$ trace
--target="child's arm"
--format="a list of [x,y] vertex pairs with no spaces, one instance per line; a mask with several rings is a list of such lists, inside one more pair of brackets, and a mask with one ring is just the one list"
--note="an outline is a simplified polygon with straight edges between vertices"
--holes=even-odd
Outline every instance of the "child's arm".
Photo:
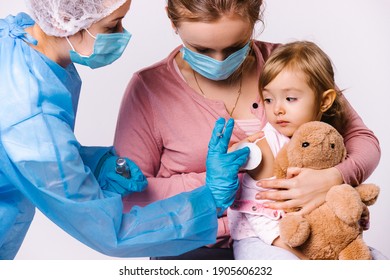
[[264,138],[256,142],[257,145],[260,149],[262,153],[262,160],[259,166],[252,170],[247,171],[248,173],[253,179],[258,180],[266,178],[269,178],[274,176],[273,166],[274,162],[274,157],[266,139]]

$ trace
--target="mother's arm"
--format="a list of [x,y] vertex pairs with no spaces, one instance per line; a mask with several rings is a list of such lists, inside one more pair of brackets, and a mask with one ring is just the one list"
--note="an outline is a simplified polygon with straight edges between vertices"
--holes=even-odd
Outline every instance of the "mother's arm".
[[361,118],[346,99],[342,96],[344,98],[346,106],[346,117],[347,121],[344,133],[343,134],[344,140],[347,150],[347,159],[342,162],[338,165],[336,167],[341,174],[345,183],[355,186],[365,181],[373,172],[379,163],[381,152],[379,142],[373,132],[366,126]]

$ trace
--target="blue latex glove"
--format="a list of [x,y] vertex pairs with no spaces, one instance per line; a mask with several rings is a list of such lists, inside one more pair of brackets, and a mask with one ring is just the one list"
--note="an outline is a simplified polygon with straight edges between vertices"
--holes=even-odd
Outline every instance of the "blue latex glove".
[[134,162],[126,158],[125,159],[129,169],[130,178],[124,177],[116,172],[116,160],[119,158],[116,156],[109,156],[104,162],[101,168],[98,179],[100,185],[102,189],[120,194],[123,196],[130,194],[134,192],[140,192],[146,189],[147,183],[146,177],[144,176],[142,172]]
[[210,189],[216,204],[218,210],[217,212],[219,216],[232,204],[239,186],[238,173],[241,166],[247,161],[250,151],[248,147],[227,153],[229,143],[234,125],[234,120],[230,118],[227,122],[225,128],[225,120],[221,118],[216,121],[216,122],[208,148],[208,153],[206,163],[206,186]]

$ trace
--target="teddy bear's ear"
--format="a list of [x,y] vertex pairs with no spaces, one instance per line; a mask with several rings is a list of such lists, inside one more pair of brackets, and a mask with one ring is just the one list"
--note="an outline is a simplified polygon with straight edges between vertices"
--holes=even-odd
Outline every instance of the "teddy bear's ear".
[[347,151],[345,147],[344,146],[343,153],[342,160],[345,160],[347,156]]

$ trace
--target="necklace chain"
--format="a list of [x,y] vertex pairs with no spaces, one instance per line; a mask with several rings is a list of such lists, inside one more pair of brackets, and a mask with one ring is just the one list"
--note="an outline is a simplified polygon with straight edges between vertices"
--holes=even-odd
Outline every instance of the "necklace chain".
[[[242,76],[241,74],[239,89],[237,93],[237,99],[236,97],[235,103],[230,113],[226,106],[226,104],[225,103],[225,107],[231,118],[236,108],[238,102],[241,95],[242,89]],[[193,75],[196,83],[202,95],[202,96],[206,98],[206,95],[200,86],[200,85],[196,76],[196,74],[194,70],[191,71],[193,71]]]
[[195,71],[192,69],[193,75],[196,83],[200,91],[204,98],[205,96],[206,98],[206,96],[201,87],[200,86],[200,85],[197,79]]

